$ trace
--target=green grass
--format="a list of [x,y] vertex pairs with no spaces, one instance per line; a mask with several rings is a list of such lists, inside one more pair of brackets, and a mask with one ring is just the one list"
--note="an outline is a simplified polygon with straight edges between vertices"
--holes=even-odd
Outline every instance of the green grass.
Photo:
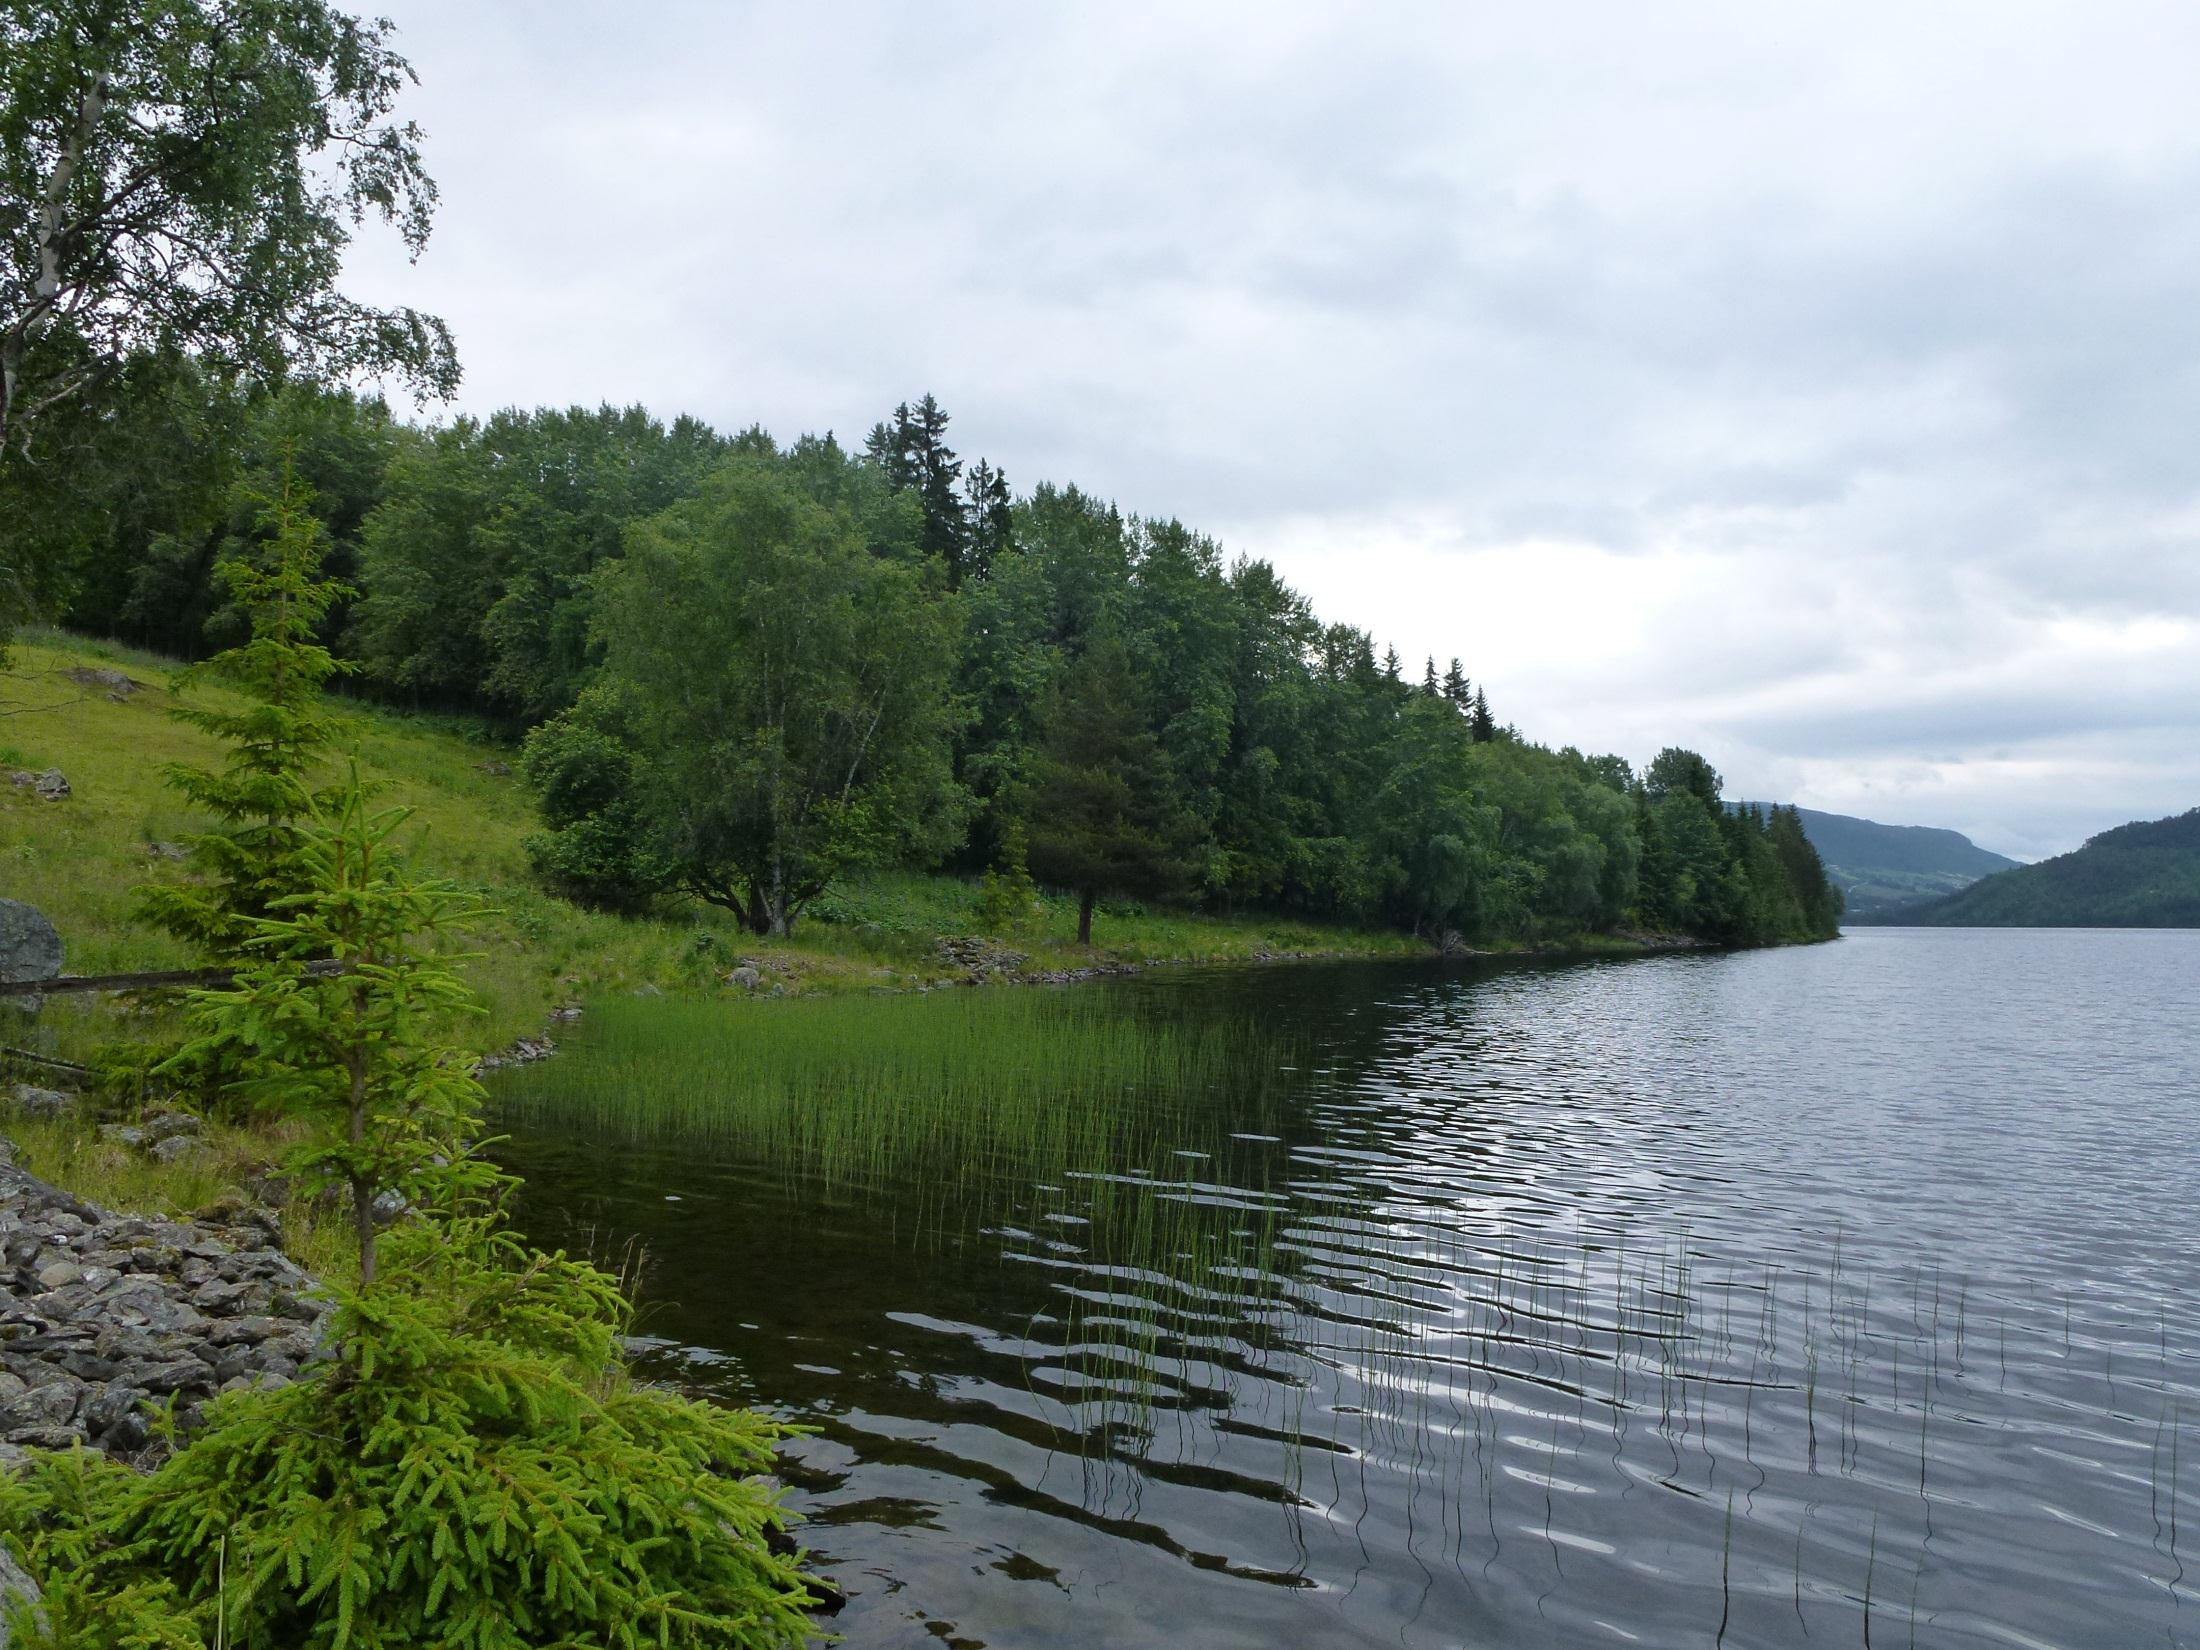
[[987,1229],[1024,1226],[1087,1258],[1059,1299],[1063,1364],[1046,1378],[1053,1393],[1090,1406],[1083,1431],[1101,1439],[1149,1421],[1163,1354],[1209,1365],[1255,1354],[1270,1342],[1269,1314],[1281,1289],[1275,1245],[1287,1164],[1279,1135],[1289,1089],[1307,1056],[1295,1039],[1232,1019],[1173,1019],[1129,1007],[1112,992],[984,989],[940,995],[823,996],[781,1003],[716,999],[606,1000],[580,1022],[561,1059],[513,1069],[495,1079],[497,1121],[523,1134],[556,1127],[666,1144],[714,1162],[741,1162],[785,1178],[795,1198],[862,1199],[881,1225],[882,1241],[929,1246]]
[[[746,936],[727,913],[693,903],[644,920],[585,911],[533,884],[522,845],[535,822],[510,749],[485,739],[477,724],[345,704],[361,768],[391,802],[415,810],[405,840],[423,868],[482,896],[498,914],[472,937],[465,973],[486,1012],[455,1034],[468,1047],[493,1050],[540,1029],[551,1007],[609,991],[713,987],[737,961],[757,961],[781,990],[798,993],[863,991],[944,981],[954,972],[932,949],[937,936],[978,932],[978,890],[954,878],[891,873],[857,880],[833,892],[788,942]],[[169,763],[215,764],[214,742],[170,716],[176,665],[151,654],[40,631],[18,642],[0,676],[0,768],[62,769],[73,789],[66,801],[42,802],[28,789],[0,783],[0,895],[30,901],[54,919],[67,945],[67,972],[96,973],[188,966],[195,958],[131,917],[134,887],[182,872],[153,851],[198,827],[162,779]],[[1126,906],[1103,907],[1095,949],[1076,947],[1073,903],[1047,897],[1024,930],[1002,937],[1038,971],[1120,963],[1238,961],[1285,954],[1406,955],[1423,949],[1406,936],[1261,917],[1220,918]],[[106,997],[52,998],[34,1031],[0,1034],[0,1042],[34,1041],[42,1051],[75,1058],[105,1042],[144,1036],[149,1028],[137,1006]],[[123,669],[140,687],[122,699],[70,675],[83,667]]]
[[[101,1140],[86,1121],[76,1118],[40,1119],[13,1116],[4,1124],[19,1166],[74,1195],[115,1211],[166,1218],[188,1218],[233,1196],[237,1188],[272,1169],[307,1139],[307,1131],[295,1123],[258,1123],[246,1128],[211,1120],[204,1127],[201,1152],[172,1163],[162,1163],[131,1147]],[[356,1278],[358,1250],[347,1219],[339,1209],[292,1197],[280,1209],[283,1250],[318,1278],[344,1283]]]

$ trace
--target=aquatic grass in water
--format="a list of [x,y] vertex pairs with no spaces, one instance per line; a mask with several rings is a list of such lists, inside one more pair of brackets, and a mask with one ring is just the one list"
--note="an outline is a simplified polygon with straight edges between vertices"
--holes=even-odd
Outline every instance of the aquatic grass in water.
[[833,1189],[907,1179],[916,1167],[963,1183],[980,1176],[1063,1176],[1074,1170],[1177,1169],[1200,1154],[1188,1143],[1184,1098],[1228,1085],[1246,1117],[1263,1118],[1292,1058],[1287,1046],[1248,1027],[1131,1017],[1088,996],[1022,988],[760,1002],[746,999],[616,999],[594,1006],[568,1039],[569,1057],[509,1071],[494,1086],[500,1113],[513,1123],[576,1123],[631,1139],[679,1138],[742,1152]]
[[[1922,1092],[1962,1097],[1921,1150],[1881,1071],[1815,1089],[1732,1028],[1699,1046],[1704,984],[1780,974],[1792,957],[1496,977],[1473,991],[1339,990],[1350,975],[1292,976],[886,1002],[915,1016],[1029,1015],[1062,1052],[1141,1041],[1113,1086],[1059,1058],[1033,1064],[1048,1128],[938,1092],[866,1125],[909,1145],[906,1161],[872,1157],[861,1196],[818,1197],[815,1164],[837,1174],[862,1160],[822,1149],[811,1098],[782,1096],[721,1141],[675,1129],[620,1145],[597,1115],[565,1140],[514,1140],[534,1188],[643,1237],[660,1258],[664,1371],[816,1425],[818,1545],[860,1576],[890,1574],[966,1635],[994,1642],[1141,1643],[1157,1606],[1213,1644],[1714,1643],[2067,1644],[2179,1643],[2188,1579],[2196,1322],[2181,1205],[2108,1214],[2098,1160],[2053,1133],[2068,1091],[2015,1136],[1987,1126],[2008,1089],[1943,1059]],[[2088,1187],[2085,1219],[2041,1226],[2070,1178]],[[2125,1204],[2155,1195],[2123,1153],[2113,1182]],[[898,1050],[966,1035],[946,1022],[912,1028]],[[1236,1047],[1251,1070],[1215,1072],[1200,1050]],[[851,1607],[891,1624],[893,1592]],[[982,1181],[960,1175],[952,1152],[991,1164]],[[1061,1575],[1059,1594],[1005,1579]],[[1246,1027],[1284,1024],[1288,1049]],[[789,1005],[755,1005],[766,1033]],[[1018,1039],[988,1026],[977,1049]]]

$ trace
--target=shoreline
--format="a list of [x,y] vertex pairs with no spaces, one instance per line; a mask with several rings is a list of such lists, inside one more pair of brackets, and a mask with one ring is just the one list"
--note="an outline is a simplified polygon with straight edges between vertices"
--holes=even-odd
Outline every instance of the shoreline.
[[[1624,961],[1649,957],[1735,949],[1691,936],[1630,933],[1498,947],[1430,947],[1420,952],[1374,953],[1342,949],[1251,953],[1239,956],[1114,959],[1076,967],[1023,971],[1028,956],[987,939],[940,935],[935,953],[958,962],[960,972],[910,978],[896,975],[895,983],[871,986],[866,995],[918,995],[974,987],[1067,987],[1173,969],[1233,970],[1306,965],[1426,965],[1431,963]],[[583,1019],[590,999],[619,993],[608,985],[550,1011],[540,1032],[475,1057],[474,1069],[479,1076],[552,1058],[560,1051],[553,1029]],[[716,991],[701,987],[691,994],[699,999],[730,994],[773,1001],[846,994],[792,988],[771,976],[791,972],[773,960],[746,959],[719,979]],[[652,985],[627,988],[622,994],[656,998],[674,995]]]

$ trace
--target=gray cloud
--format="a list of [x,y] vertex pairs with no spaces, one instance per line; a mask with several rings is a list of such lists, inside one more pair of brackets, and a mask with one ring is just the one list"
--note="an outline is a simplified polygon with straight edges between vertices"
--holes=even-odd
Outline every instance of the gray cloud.
[[424,82],[415,103],[447,201],[435,243],[416,269],[364,248],[359,280],[447,314],[469,365],[464,406],[630,399],[731,424],[859,432],[896,400],[930,388],[1018,485],[1059,478],[1213,529],[1409,654],[1463,655],[1528,733],[1646,754],[1667,736],[1699,742],[1744,790],[1972,829],[1991,844],[2045,852],[2133,814],[2200,802],[2200,480],[2190,452],[2200,410],[2200,134],[2188,117],[2200,13],[2176,3],[1508,8],[1186,7],[434,7],[392,7]]

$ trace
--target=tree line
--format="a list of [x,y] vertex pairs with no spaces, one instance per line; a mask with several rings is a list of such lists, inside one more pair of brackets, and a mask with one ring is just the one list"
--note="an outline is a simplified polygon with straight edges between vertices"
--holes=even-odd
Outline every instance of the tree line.
[[780,443],[758,426],[727,436],[690,417],[664,422],[637,408],[514,410],[420,427],[368,397],[302,386],[236,394],[180,363],[119,402],[92,443],[94,462],[8,473],[0,503],[29,535],[64,623],[189,658],[235,642],[245,623],[212,571],[261,535],[253,503],[281,464],[310,492],[341,592],[319,627],[350,692],[470,716],[525,739],[523,770],[541,802],[538,869],[572,898],[631,911],[673,893],[720,905],[760,932],[786,932],[837,878],[874,865],[934,867],[1074,892],[1084,921],[1111,896],[1277,909],[1467,937],[1536,937],[1636,927],[1746,945],[1827,935],[1840,906],[1791,809],[1727,809],[1702,758],[1669,749],[1637,774],[1625,759],[1542,747],[1501,723],[1459,658],[1411,670],[1363,629],[1324,620],[1262,560],[1235,556],[1182,521],[1136,516],[1070,484],[1014,492],[996,466],[953,451],[947,414],[931,396],[898,407],[853,450],[829,434]]

